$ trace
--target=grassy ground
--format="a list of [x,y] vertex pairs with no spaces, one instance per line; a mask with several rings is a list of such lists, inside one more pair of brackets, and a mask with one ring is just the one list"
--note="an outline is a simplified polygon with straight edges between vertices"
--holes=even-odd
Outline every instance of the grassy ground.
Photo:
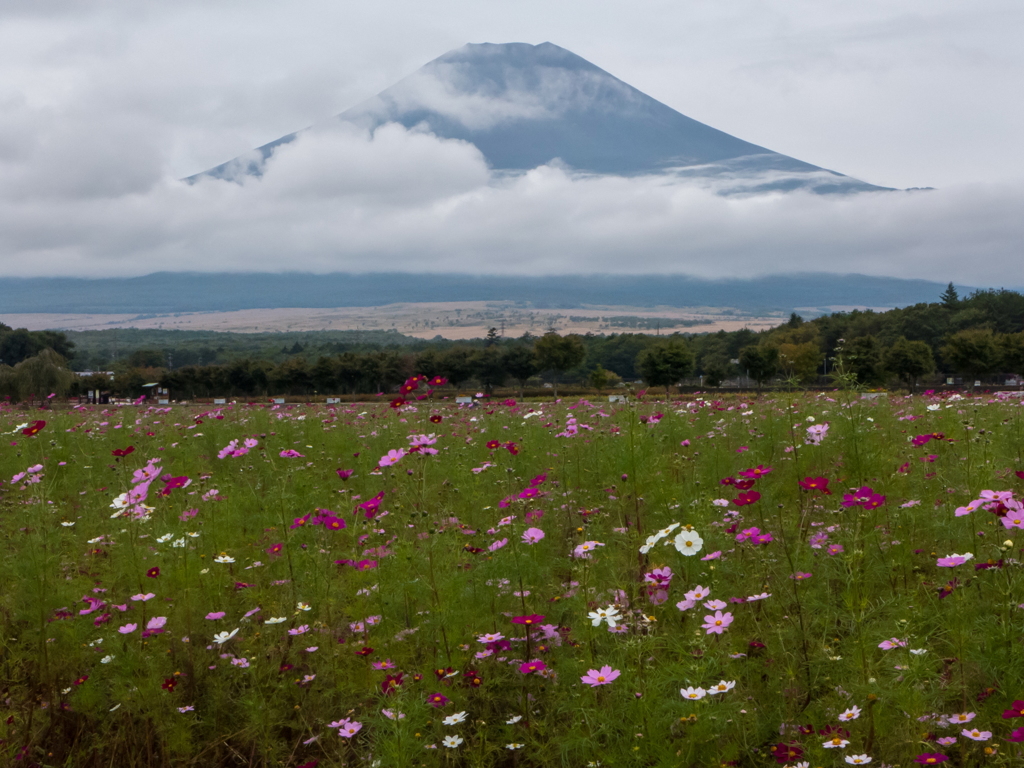
[[385,405],[77,408],[68,412],[2,412],[0,461],[2,748],[18,765],[65,766],[719,766],[887,764],[1020,765],[1024,699],[1019,526],[1024,423],[1018,398],[952,395],[863,399],[853,392],[674,402],[516,404],[508,400],[463,407],[424,400],[396,411]]

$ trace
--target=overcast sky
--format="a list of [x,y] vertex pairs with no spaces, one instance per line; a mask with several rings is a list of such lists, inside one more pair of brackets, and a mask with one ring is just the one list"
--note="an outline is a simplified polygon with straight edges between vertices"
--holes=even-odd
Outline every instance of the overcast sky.
[[[824,269],[1019,287],[1024,239],[1024,98],[1024,4],[1017,0],[709,0],[465,1],[340,3],[335,0],[0,0],[0,275],[141,274],[166,269],[233,270],[268,269],[508,272],[524,274],[605,271],[680,272],[713,276]],[[207,169],[260,144],[334,115],[387,87],[432,59],[469,41],[558,43],[690,117],[770,149],[876,184],[895,187],[936,187],[935,192],[824,198],[801,194],[724,199],[704,189],[652,179],[573,179],[557,168],[543,168],[515,181],[495,181],[473,147],[394,129],[372,137],[343,133],[297,143],[260,183],[183,185],[176,179]]]

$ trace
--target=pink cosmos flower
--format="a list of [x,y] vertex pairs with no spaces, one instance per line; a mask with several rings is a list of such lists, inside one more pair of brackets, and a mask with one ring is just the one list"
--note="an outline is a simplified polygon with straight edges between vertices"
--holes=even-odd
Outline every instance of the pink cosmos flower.
[[296,451],[291,449],[287,449],[280,452],[279,456],[283,458],[301,458],[305,456]]
[[733,615],[728,612],[724,613],[719,610],[713,615],[706,615],[704,618],[705,623],[701,626],[706,630],[706,634],[722,634],[725,630],[733,621]]
[[159,616],[150,619],[146,626],[147,630],[155,630],[162,629],[165,625],[167,621],[167,617]]
[[362,727],[362,723],[355,721],[350,721],[346,720],[339,724],[338,735],[344,738],[352,738]]
[[497,540],[488,546],[487,551],[494,552],[506,546],[508,542],[508,538],[504,538]]
[[207,614],[205,618],[208,620],[218,620],[224,617],[227,614],[223,611],[218,611],[216,612],[211,612]]
[[598,670],[590,669],[587,674],[581,677],[582,682],[592,687],[609,684],[617,678],[621,674],[619,670],[613,670],[609,665],[605,665]]
[[405,449],[392,449],[384,456],[379,461],[378,466],[383,467],[394,465],[406,455]]
[[135,623],[129,623],[118,628],[118,632],[122,634],[129,634],[133,632],[137,629],[138,625]]
[[545,538],[545,533],[540,529],[532,527],[525,530],[522,535],[522,541],[527,544],[534,544],[539,542]]
[[955,553],[949,556],[937,559],[936,565],[939,567],[955,567],[964,563],[973,558],[973,553],[957,554]]

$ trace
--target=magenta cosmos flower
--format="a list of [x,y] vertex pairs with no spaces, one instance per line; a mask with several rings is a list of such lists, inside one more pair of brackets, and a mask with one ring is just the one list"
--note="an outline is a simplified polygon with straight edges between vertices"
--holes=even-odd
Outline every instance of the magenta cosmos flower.
[[617,678],[620,674],[620,670],[613,670],[609,665],[605,665],[599,670],[590,669],[587,674],[581,677],[582,682],[592,687],[609,684]]

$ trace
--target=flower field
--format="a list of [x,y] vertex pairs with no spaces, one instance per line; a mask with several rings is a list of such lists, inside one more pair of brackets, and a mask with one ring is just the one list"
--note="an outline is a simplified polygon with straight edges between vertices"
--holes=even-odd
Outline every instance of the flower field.
[[840,391],[713,400],[711,396],[627,403],[478,401],[467,407],[439,397],[361,405],[94,406],[50,411],[5,410],[0,490],[2,677],[0,747],[13,766],[667,766],[1024,765],[1024,535],[1024,409],[1021,398],[996,393],[867,398]]

